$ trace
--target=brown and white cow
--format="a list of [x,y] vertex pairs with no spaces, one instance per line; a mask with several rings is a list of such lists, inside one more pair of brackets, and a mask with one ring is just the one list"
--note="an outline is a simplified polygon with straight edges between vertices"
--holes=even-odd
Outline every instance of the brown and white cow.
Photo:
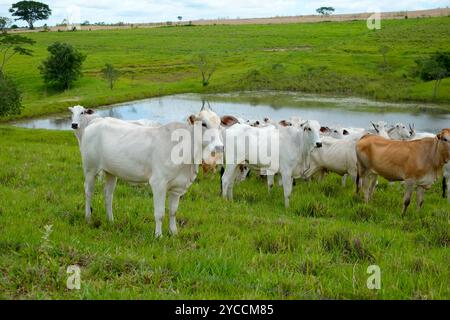
[[[445,163],[450,160],[450,129],[444,129],[434,138],[426,138],[414,141],[399,141],[389,140],[379,136],[370,134],[364,136],[357,142],[356,146],[358,173],[357,180],[362,178],[365,198],[367,203],[373,194],[377,179],[378,174],[390,181],[405,181],[406,186],[406,190],[404,198],[403,215],[405,213],[410,202],[414,186],[417,186],[417,205],[419,209],[422,205],[425,190],[430,188],[433,183],[442,175],[442,170]],[[357,183],[357,193],[359,190],[359,180]]]

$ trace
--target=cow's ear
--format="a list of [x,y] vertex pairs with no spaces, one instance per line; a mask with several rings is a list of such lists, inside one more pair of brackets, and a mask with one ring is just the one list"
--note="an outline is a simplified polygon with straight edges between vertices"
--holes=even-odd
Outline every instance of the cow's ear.
[[331,130],[327,127],[321,127],[320,129],[320,133],[321,131],[322,133],[330,131]]
[[283,121],[282,119],[279,123],[280,125],[285,127],[293,125],[288,121],[284,120]]
[[230,126],[239,122],[238,119],[232,116],[223,116],[221,119],[221,125],[224,126]]
[[85,113],[90,115],[94,114],[94,110],[90,109],[87,109],[85,112]]
[[372,121],[371,123],[373,126],[376,132],[379,133],[379,131],[376,125],[376,123],[375,125]]
[[68,110],[72,112],[73,111],[73,107],[68,107]]
[[196,116],[194,115],[190,115],[188,118],[188,120],[189,124],[194,125],[194,124],[196,120]]
[[344,128],[343,133],[343,135],[349,135],[350,133],[346,130]]

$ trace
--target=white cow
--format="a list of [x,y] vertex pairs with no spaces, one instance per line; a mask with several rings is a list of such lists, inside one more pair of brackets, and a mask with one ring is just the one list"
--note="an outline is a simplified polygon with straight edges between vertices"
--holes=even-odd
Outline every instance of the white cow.
[[409,140],[411,136],[410,130],[407,129],[405,125],[401,123],[397,123],[387,131],[388,135],[391,140]]
[[[292,191],[293,178],[301,176],[305,169],[311,151],[322,146],[320,135],[320,126],[318,122],[313,120],[306,120],[298,127],[293,126],[279,127],[271,126],[256,128],[250,126],[237,124],[229,128],[225,140],[225,151],[229,153],[231,148],[226,144],[230,143],[230,137],[240,137],[246,141],[250,142],[248,148],[244,148],[245,152],[237,154],[236,161],[232,163],[226,163],[225,171],[222,177],[222,196],[232,201],[233,195],[233,186],[238,170],[239,165],[246,163],[252,168],[267,170],[268,180],[271,179],[273,184],[273,175],[277,173],[281,174],[284,192],[285,206],[289,208],[289,198]],[[274,148],[266,153],[272,155],[278,151],[278,164],[278,168],[274,168],[265,163],[259,162],[260,158],[258,156],[256,163],[250,163],[251,159],[249,149],[268,150],[269,143],[263,140],[269,137],[273,137],[279,135],[279,146],[278,150]],[[234,152],[240,148],[235,146]]]
[[[210,108],[203,108],[197,116],[190,116],[191,123],[172,123],[156,128],[152,128],[128,123],[124,121],[108,118],[101,118],[86,127],[81,144],[81,151],[85,181],[86,208],[85,206],[86,219],[89,223],[91,216],[91,200],[94,189],[96,175],[101,172],[105,172],[105,200],[108,219],[113,222],[112,200],[117,178],[134,183],[150,183],[153,194],[155,222],[155,236],[159,238],[162,234],[162,220],[164,216],[166,195],[169,194],[170,230],[172,234],[177,234],[176,215],[180,198],[187,190],[197,176],[199,165],[194,163],[193,159],[203,159],[208,163],[215,153],[223,152],[223,144],[219,133],[220,119]],[[173,160],[173,149],[180,144],[173,136],[174,132],[188,132],[194,145],[187,163],[178,163]],[[200,132],[203,136],[199,139],[192,139],[194,130],[193,122],[202,124]],[[204,138],[208,132],[208,139]]]
[[379,121],[375,123],[371,121],[371,123],[373,126],[377,134],[382,137],[387,139],[391,139],[390,138],[386,129],[387,123],[383,121]]
[[322,148],[314,149],[311,156],[310,166],[303,176],[308,179],[319,171],[322,175],[328,171],[336,173],[343,176],[342,183],[345,187],[346,177],[348,174],[355,183],[357,175],[357,167],[356,165],[357,161],[355,148],[356,142],[355,140],[347,139],[337,139],[330,137],[326,137],[322,139]]
[[[72,112],[72,118],[71,127],[74,131],[79,143],[80,144],[85,128],[93,121],[97,119],[101,118],[94,110],[85,108],[82,106],[78,105],[76,106],[67,108]],[[144,119],[138,120],[130,120],[126,122],[134,124],[151,127],[158,127],[162,125],[156,121]]]
[[[320,131],[322,136],[327,137],[331,137],[337,139],[342,139],[346,137],[346,135],[344,135],[344,131],[336,128],[331,128],[327,126],[325,127],[321,127],[321,129]],[[348,133],[347,134],[348,136]]]

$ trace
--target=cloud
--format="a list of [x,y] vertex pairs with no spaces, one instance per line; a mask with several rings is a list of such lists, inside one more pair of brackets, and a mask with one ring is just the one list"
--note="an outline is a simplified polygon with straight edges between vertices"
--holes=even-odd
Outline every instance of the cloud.
[[[52,8],[53,12],[49,20],[40,24],[47,23],[53,25],[74,14],[74,7],[78,7],[79,16],[75,22],[81,22],[87,20],[91,22],[117,22],[121,21],[133,23],[144,22],[174,21],[180,14],[184,20],[208,19],[225,18],[246,18],[280,16],[284,16],[315,13],[315,9],[321,6],[332,6],[336,9],[336,13],[372,12],[375,7],[383,11],[398,11],[424,9],[449,6],[448,0],[376,0],[362,0],[358,1],[350,0],[219,0],[94,0],[41,0]],[[10,16],[8,10],[14,0],[0,0],[0,16]]]

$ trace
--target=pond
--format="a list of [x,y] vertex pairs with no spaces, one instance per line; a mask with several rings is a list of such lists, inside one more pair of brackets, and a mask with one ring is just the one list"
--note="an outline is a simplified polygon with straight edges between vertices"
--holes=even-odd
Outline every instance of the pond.
[[[370,121],[383,120],[390,124],[401,122],[405,124],[414,123],[417,131],[436,132],[445,127],[450,127],[450,107],[440,105],[405,103],[387,103],[358,98],[337,97],[285,92],[272,92],[247,92],[224,94],[184,94],[160,97],[112,105],[96,109],[101,116],[108,116],[126,120],[149,119],[157,121],[163,124],[175,121],[184,121],[189,115],[199,111],[203,100],[207,101],[215,112],[221,115],[232,115],[246,119],[261,119],[268,117],[277,120],[287,119],[292,116],[299,116],[304,119],[317,119],[322,125],[370,128]],[[68,110],[66,115],[27,120],[13,123],[17,126],[29,128],[38,128],[62,130],[70,130],[70,114]]]

